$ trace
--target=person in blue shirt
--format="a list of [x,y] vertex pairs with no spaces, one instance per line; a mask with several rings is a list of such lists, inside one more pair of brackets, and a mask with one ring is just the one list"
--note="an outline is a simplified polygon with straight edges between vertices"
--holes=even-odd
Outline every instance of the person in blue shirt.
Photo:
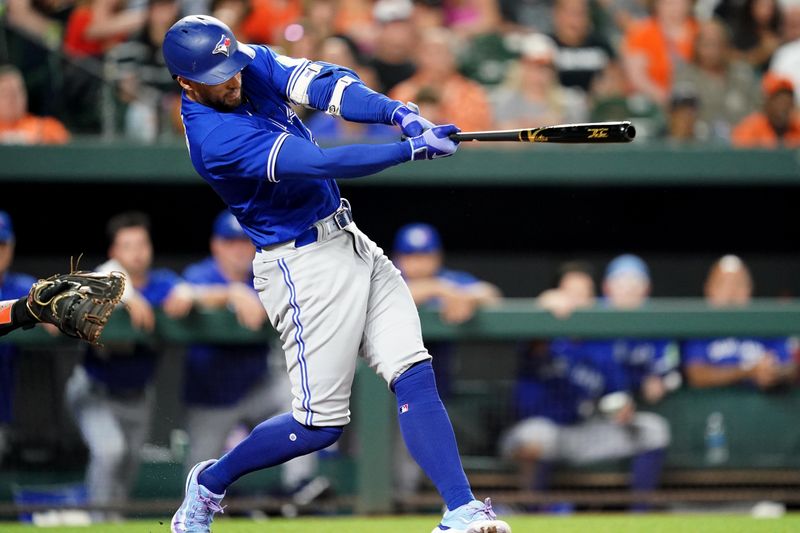
[[[90,502],[98,505],[125,502],[138,471],[140,453],[148,435],[154,397],[152,385],[159,354],[158,348],[150,343],[109,343],[103,348],[88,347],[83,361],[75,369],[66,386],[67,403],[89,450],[86,481]],[[110,241],[109,260],[95,269],[100,272],[118,271],[124,273],[128,280],[122,300],[128,309],[132,325],[145,331],[152,331],[155,325],[154,308],[161,308],[174,318],[184,316],[191,309],[191,301],[182,294],[180,277],[169,269],[151,269],[153,252],[148,218],[143,213],[131,212],[117,215],[109,221],[107,233]],[[92,519],[99,521],[115,518],[115,514],[97,512]]]
[[[700,388],[723,387],[741,384],[767,390],[794,382],[798,369],[792,359],[794,340],[787,338],[726,337],[720,338],[692,339],[684,342],[682,351],[684,372],[690,386]],[[710,269],[704,288],[706,300],[712,307],[746,306],[752,298],[753,282],[749,269],[738,256],[726,255],[715,262]]]
[[[444,264],[444,252],[441,237],[437,229],[429,224],[416,222],[405,225],[398,229],[395,236],[392,255],[392,260],[401,273],[417,306],[438,310],[443,322],[457,324],[470,320],[481,306],[497,303],[502,297],[501,292],[495,285],[479,279],[470,273],[446,268]],[[442,397],[447,398],[451,389],[451,363],[452,343],[439,342],[430,345],[429,350],[433,356],[433,367],[436,374],[438,388]]]
[[[14,258],[15,244],[15,235],[9,213],[0,210],[0,301],[13,300],[26,296],[36,280],[32,276],[13,272],[9,270]],[[15,391],[16,359],[18,352],[14,345],[6,343],[0,343],[0,463],[7,450],[9,427],[13,419],[13,403]]]
[[[634,491],[651,490],[658,485],[665,452],[670,440],[669,424],[660,415],[637,411],[634,397],[639,386],[634,378],[640,366],[647,368],[642,375],[650,373],[652,351],[644,349],[648,342],[635,340],[582,340],[558,338],[550,342],[531,342],[524,346],[514,396],[515,409],[520,422],[509,430],[500,442],[503,455],[518,462],[525,473],[526,488],[545,490],[549,487],[554,467],[559,462],[583,464],[612,459],[632,458],[632,487]],[[539,304],[566,319],[573,311],[591,307],[594,303],[594,285],[591,268],[580,262],[562,264],[556,286],[539,296]],[[632,309],[643,304],[649,289],[649,276],[642,261],[634,256],[622,256],[609,263],[604,282],[605,305]],[[643,349],[648,357],[640,355]]]
[[[677,389],[681,384],[679,347],[677,342],[669,339],[617,338],[598,344],[598,349],[610,350],[625,372],[629,390],[639,398],[652,405],[662,400],[666,394]],[[630,254],[624,254],[613,259],[607,266],[603,284],[603,304],[612,309],[631,310],[645,306],[651,290],[651,278],[648,266],[640,257]]]
[[501,453],[519,465],[525,489],[543,491],[549,488],[555,466],[560,463],[583,465],[605,460],[631,458],[631,487],[634,492],[653,490],[659,483],[664,454],[670,440],[669,426],[663,418],[651,413],[639,412],[628,389],[625,372],[612,353],[590,341],[555,339],[550,343],[531,343],[521,355],[521,362],[513,397],[518,422],[501,439]]
[[[408,286],[415,304],[419,307],[438,310],[444,322],[458,324],[469,320],[481,306],[497,302],[501,296],[499,289],[492,284],[478,279],[470,273],[445,268],[443,247],[439,231],[429,223],[408,223],[397,230],[392,251],[392,260],[400,271]],[[428,349],[433,357],[432,362],[440,395],[445,401],[451,396],[452,387],[454,342],[440,341],[428,343]],[[395,485],[399,494],[407,496],[417,492],[421,481],[421,471],[401,445],[394,454]]]
[[[189,437],[188,467],[206,459],[221,455],[225,450],[229,435],[243,424],[251,429],[264,418],[290,409],[289,383],[284,373],[270,372],[270,347],[263,343],[243,345],[192,345],[188,348],[185,366],[183,394],[186,407],[186,425]],[[244,328],[260,330],[268,320],[253,285],[252,261],[256,250],[234,216],[225,209],[214,221],[210,243],[211,256],[186,267],[182,277],[190,287],[194,304],[202,308],[229,308]],[[283,485],[288,492],[294,492],[302,483],[309,481],[315,470],[315,455],[308,455],[285,463],[283,471]]]
[[[449,137],[460,130],[454,125],[435,126],[407,105],[370,90],[352,70],[337,65],[281,55],[265,46],[242,44],[223,22],[208,16],[188,16],[179,21],[166,33],[162,49],[167,67],[183,90],[181,110],[189,155],[195,170],[220,196],[256,247],[254,284],[272,324],[281,337],[293,394],[292,411],[261,422],[245,440],[221,458],[197,463],[187,478],[185,499],[171,520],[172,533],[208,533],[228,487],[246,473],[281,464],[293,458],[326,448],[337,441],[350,420],[350,393],[359,356],[385,380],[395,395],[403,438],[410,452],[441,494],[448,509],[435,530],[453,533],[486,530],[508,533],[512,528],[495,516],[490,501],[475,500],[461,463],[451,423],[438,393],[429,354],[423,343],[418,314],[403,279],[380,248],[355,225],[350,204],[341,197],[336,180],[367,176],[408,161],[446,157],[455,153],[459,145]],[[349,121],[398,126],[406,140],[388,143],[320,148],[291,106],[307,106]]]

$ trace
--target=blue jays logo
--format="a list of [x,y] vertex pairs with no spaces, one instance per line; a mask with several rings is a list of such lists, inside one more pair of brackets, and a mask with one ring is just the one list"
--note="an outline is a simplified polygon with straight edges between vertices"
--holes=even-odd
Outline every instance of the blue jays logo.
[[217,54],[223,54],[229,57],[229,54],[231,42],[230,38],[223,34],[212,52],[212,55]]

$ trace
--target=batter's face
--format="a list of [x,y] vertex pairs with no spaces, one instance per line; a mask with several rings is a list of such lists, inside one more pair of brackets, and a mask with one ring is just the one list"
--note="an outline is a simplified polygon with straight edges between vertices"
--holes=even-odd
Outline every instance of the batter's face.
[[144,275],[150,267],[152,262],[153,249],[148,230],[142,227],[127,227],[119,230],[116,235],[109,251],[109,257],[118,261],[121,265],[130,275],[135,276]]
[[241,105],[242,101],[242,77],[241,72],[221,84],[213,85],[208,85],[184,79],[179,76],[178,81],[190,99],[206,106],[225,112],[231,111]]
[[0,242],[0,276],[2,276],[9,268],[13,259],[14,251],[14,241],[8,241],[4,242]]

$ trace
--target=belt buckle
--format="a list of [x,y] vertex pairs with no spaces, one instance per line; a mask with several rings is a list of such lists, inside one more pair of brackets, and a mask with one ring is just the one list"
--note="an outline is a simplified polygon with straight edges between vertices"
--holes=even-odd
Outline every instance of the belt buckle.
[[352,213],[350,209],[346,207],[338,209],[334,215],[333,219],[339,229],[343,229],[350,224],[353,220]]

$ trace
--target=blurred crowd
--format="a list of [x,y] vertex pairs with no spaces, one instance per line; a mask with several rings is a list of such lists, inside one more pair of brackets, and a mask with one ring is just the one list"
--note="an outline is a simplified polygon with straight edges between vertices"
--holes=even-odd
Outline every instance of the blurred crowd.
[[[797,379],[797,345],[792,338],[729,337],[697,339],[632,338],[527,340],[519,343],[511,406],[504,434],[497,439],[498,456],[517,464],[522,489],[545,491],[558,464],[589,464],[611,459],[631,459],[631,488],[640,492],[657,488],[672,434],[666,418],[646,410],[681,388],[741,387],[773,393],[793,387]],[[234,217],[223,210],[211,226],[208,256],[179,272],[155,267],[149,217],[139,212],[124,212],[107,221],[108,259],[95,270],[125,272],[129,280],[123,299],[133,327],[146,333],[154,330],[157,309],[172,318],[184,318],[194,309],[228,309],[244,328],[257,331],[269,321],[253,286],[252,261],[255,249]],[[148,341],[110,342],[104,347],[87,347],[65,386],[64,400],[89,451],[86,481],[91,502],[100,505],[124,502],[135,478],[155,407],[154,382],[162,348]],[[181,397],[185,419],[176,425],[185,428],[188,440],[187,467],[206,457],[218,456],[241,440],[259,421],[288,409],[291,395],[283,367],[283,350],[260,343],[231,345],[198,343],[187,346],[182,371],[183,387],[174,393]],[[479,309],[502,301],[500,288],[469,273],[448,268],[441,234],[430,224],[412,223],[398,229],[390,254],[418,306],[438,312],[445,323],[460,324],[469,321]],[[608,262],[599,285],[592,267],[581,261],[567,262],[555,273],[553,286],[535,299],[537,306],[564,320],[576,312],[597,307],[629,311],[646,308],[652,284],[649,267],[638,255],[624,254]],[[712,263],[702,290],[710,307],[745,307],[752,298],[755,283],[743,259],[728,254]],[[10,271],[16,239],[9,214],[0,211],[0,299],[11,299],[26,294],[34,278]],[[316,457],[310,456],[287,463],[282,476],[286,492],[305,501],[327,489],[328,481],[317,474]],[[0,344],[0,461],[12,421],[17,350],[12,344]],[[456,378],[454,342],[428,342],[441,395],[446,403],[452,396]],[[414,493],[421,484],[421,473],[397,441],[395,477],[399,494]],[[115,517],[100,513],[98,521]]]
[[[524,127],[591,120],[634,120],[641,137],[678,143],[701,142],[764,148],[800,146],[800,117],[796,108],[800,91],[800,0],[153,0],[8,0],[3,16],[3,37],[0,47],[0,103],[0,143],[66,142],[70,137],[61,124],[74,134],[120,134],[143,141],[181,137],[178,89],[165,68],[160,49],[165,31],[183,15],[209,13],[228,23],[243,42],[266,44],[287,55],[331,62],[353,68],[368,85],[399,100],[416,102],[434,123],[452,122],[465,130]],[[319,142],[340,142],[355,138],[397,138],[393,129],[347,123],[306,110],[302,113]]]

